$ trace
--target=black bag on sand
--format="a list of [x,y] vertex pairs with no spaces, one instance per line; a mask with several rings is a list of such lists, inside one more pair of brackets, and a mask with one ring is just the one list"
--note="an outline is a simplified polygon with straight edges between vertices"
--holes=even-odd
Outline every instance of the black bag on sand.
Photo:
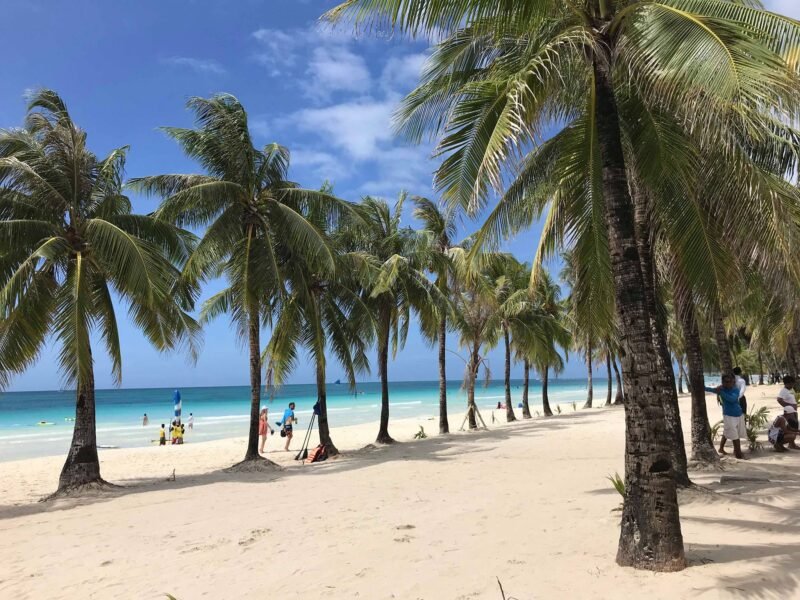
[[285,438],[287,435],[286,430],[282,428],[280,431],[280,437]]

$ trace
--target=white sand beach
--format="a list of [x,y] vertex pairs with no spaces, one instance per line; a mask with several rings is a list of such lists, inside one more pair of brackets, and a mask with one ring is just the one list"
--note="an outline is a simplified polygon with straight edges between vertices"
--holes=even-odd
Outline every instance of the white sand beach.
[[[392,422],[390,430],[401,443],[378,449],[361,449],[375,437],[376,424],[333,429],[334,439],[344,456],[318,465],[300,465],[278,449],[279,438],[269,440],[270,456],[286,468],[276,473],[231,474],[220,471],[242,457],[244,440],[236,439],[175,447],[101,451],[103,477],[125,487],[90,498],[39,503],[37,499],[55,489],[62,456],[0,463],[0,597],[22,599],[63,598],[164,598],[168,592],[180,600],[207,598],[501,599],[499,579],[507,597],[523,600],[538,598],[799,598],[800,589],[796,566],[800,556],[800,451],[779,455],[766,448],[746,462],[725,458],[723,471],[692,472],[693,480],[703,488],[681,494],[681,519],[690,568],[676,574],[653,574],[615,565],[620,499],[605,477],[623,469],[624,421],[621,407],[577,411],[569,407],[561,416],[493,426],[490,431],[437,437],[433,419]],[[777,414],[774,398],[777,386],[749,389],[750,404],[766,404]],[[771,482],[720,484],[722,473],[767,476]],[[415,442],[412,435],[421,423],[432,437]],[[689,424],[689,401],[680,401],[685,427]],[[709,397],[711,422],[718,420],[719,410]],[[454,409],[450,426],[457,429],[461,415]],[[175,469],[176,481],[165,481]]]

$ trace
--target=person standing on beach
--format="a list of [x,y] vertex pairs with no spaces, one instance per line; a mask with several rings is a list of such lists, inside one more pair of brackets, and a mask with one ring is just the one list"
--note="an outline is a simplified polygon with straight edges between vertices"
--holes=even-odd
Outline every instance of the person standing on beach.
[[191,430],[193,430],[194,420],[193,413],[190,412],[189,414],[188,423],[188,428]]
[[734,449],[734,454],[737,459],[744,459],[741,449],[741,439],[747,439],[747,435],[743,412],[739,399],[739,389],[736,385],[735,379],[733,374],[728,373],[722,376],[722,385],[715,388],[707,387],[703,388],[708,392],[716,394],[721,399],[723,416],[723,434],[718,452],[722,455],[727,454],[725,447],[727,439],[731,439]]
[[147,413],[144,413],[143,419],[142,426],[145,427],[149,424],[149,419],[147,415]]
[[783,407],[791,406],[794,410],[785,414],[790,427],[795,430],[799,429],[798,424],[797,402],[794,392],[794,388],[796,381],[793,376],[789,375],[783,377],[784,386],[779,392],[777,398],[778,404]]
[[291,402],[285,410],[282,419],[282,427],[286,435],[285,451],[289,451],[289,447],[293,434],[293,425],[296,421],[294,411],[295,407],[295,403]]
[[161,423],[161,428],[159,434],[159,445],[161,446],[165,446],[166,444],[166,434],[165,425]]
[[259,453],[264,455],[264,448],[268,433],[268,408],[262,406],[259,419],[259,435],[261,440],[260,444]]
[[739,402],[741,407],[744,414],[747,414],[747,403],[745,393],[746,393],[747,383],[745,379],[741,376],[742,372],[741,368],[737,366],[733,369],[736,385],[739,391]]

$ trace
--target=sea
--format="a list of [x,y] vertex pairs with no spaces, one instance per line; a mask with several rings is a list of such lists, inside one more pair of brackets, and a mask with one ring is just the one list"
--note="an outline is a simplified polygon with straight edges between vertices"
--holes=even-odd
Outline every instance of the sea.
[[[8,392],[0,394],[0,461],[64,454],[69,449],[75,413],[75,391]],[[96,392],[98,446],[109,448],[149,447],[157,438],[161,423],[168,425],[173,418],[173,389],[143,389],[103,389]],[[197,387],[181,388],[183,423],[187,422],[190,412],[194,418],[194,429],[186,434],[186,443],[245,436],[248,432],[250,394],[247,386],[232,387]],[[330,383],[327,390],[329,420],[332,428],[378,421],[380,414],[380,382],[358,383],[355,391],[345,384]],[[406,381],[390,383],[390,418],[426,418],[438,415],[438,381]],[[289,402],[295,402],[299,428],[304,428],[309,421],[316,398],[316,386],[312,384],[283,385],[279,390],[264,390],[262,405],[270,408],[270,425],[275,426]],[[549,383],[550,404],[561,404],[564,411],[573,411],[572,402],[580,409],[586,397],[586,379],[551,379]],[[504,398],[503,381],[476,388],[476,401],[486,420]],[[451,427],[459,425],[453,422],[466,408],[466,395],[459,381],[448,382],[448,399]],[[541,382],[532,379],[529,388],[529,403],[533,412],[541,410]],[[603,405],[606,394],[606,381],[596,378],[594,385],[595,406]],[[522,380],[512,380],[512,399],[516,409],[521,400]],[[145,412],[150,419],[147,428],[142,425]],[[504,414],[496,413],[497,418],[504,419]]]

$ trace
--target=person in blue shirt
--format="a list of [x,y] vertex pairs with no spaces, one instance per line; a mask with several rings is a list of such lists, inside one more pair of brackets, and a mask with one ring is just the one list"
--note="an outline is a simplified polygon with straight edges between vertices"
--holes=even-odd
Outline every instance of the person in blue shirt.
[[747,435],[743,411],[739,399],[739,389],[732,374],[725,374],[722,378],[722,385],[714,388],[705,387],[705,391],[717,394],[722,403],[723,421],[723,434],[718,452],[723,455],[728,453],[724,449],[728,438],[732,441],[736,458],[744,459],[741,449],[741,439],[747,439]]
[[295,403],[291,402],[285,410],[281,422],[283,431],[285,432],[286,442],[285,447],[285,451],[289,451],[289,447],[293,434],[293,424],[297,422],[294,413]]

